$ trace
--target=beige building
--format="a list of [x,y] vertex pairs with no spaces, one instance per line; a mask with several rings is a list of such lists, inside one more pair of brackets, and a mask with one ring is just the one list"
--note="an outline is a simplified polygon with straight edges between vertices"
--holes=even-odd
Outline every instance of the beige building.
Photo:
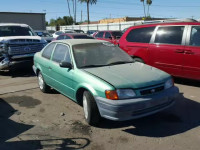
[[125,22],[130,21],[141,20],[141,18],[134,18],[128,17],[124,17],[122,18],[118,18],[104,19],[100,20],[99,23],[102,24],[114,23]]
[[[103,24],[114,23],[126,22],[131,21],[135,21],[144,20],[144,18],[138,17],[124,17],[122,18],[115,18],[105,19],[99,20],[99,24]],[[166,18],[152,18],[149,20],[157,20],[164,19]]]
[[33,28],[35,30],[45,30],[46,28],[45,13],[27,13],[11,12],[0,12],[0,23],[22,23],[27,24]]

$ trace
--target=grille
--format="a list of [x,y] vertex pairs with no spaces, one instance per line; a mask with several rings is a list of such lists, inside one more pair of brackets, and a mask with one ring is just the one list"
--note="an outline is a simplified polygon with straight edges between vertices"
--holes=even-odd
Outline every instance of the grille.
[[19,45],[21,44],[16,45],[18,44],[9,45],[9,47],[8,54],[11,55],[15,55],[26,54],[35,53],[39,51],[41,51],[44,46],[44,44],[40,44],[36,43],[38,44],[23,44]]
[[164,86],[159,86],[161,87],[157,87],[145,90],[141,90],[140,93],[142,95],[147,95],[159,92],[160,91],[164,90]]
[[17,43],[22,42],[20,43],[24,42],[23,43],[29,42],[30,43],[37,43],[35,42],[39,43],[40,41],[41,40],[33,39],[13,39],[15,40],[10,40],[10,43]]

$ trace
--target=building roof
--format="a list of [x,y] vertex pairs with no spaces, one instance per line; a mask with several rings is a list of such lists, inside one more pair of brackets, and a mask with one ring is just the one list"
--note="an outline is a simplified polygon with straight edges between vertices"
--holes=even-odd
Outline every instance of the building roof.
[[0,12],[0,14],[35,14],[42,15],[46,15],[46,13],[39,13],[25,12]]
[[[99,21],[91,21],[90,24],[99,24]],[[88,23],[89,22],[85,22],[81,23],[81,25],[87,25]]]
[[27,24],[13,23],[0,23],[0,26],[27,26],[25,27],[29,26]]

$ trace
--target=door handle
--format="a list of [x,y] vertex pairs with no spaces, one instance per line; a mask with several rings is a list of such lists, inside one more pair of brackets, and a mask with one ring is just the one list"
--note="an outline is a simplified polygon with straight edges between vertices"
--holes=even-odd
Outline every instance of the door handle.
[[190,50],[185,50],[185,54],[194,54],[194,52]]
[[182,49],[176,49],[175,52],[178,53],[184,53],[184,50]]
[[49,66],[48,69],[51,70],[53,69]]

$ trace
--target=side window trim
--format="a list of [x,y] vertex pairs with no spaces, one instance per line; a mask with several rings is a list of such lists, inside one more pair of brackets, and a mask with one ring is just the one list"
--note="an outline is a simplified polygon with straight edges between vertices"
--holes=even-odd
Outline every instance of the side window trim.
[[[60,45],[64,45],[64,46],[68,47],[70,57],[70,61],[73,65],[71,50],[70,51],[70,46],[68,44],[60,43],[56,43],[56,44],[53,51],[52,52],[51,59],[50,60],[55,63],[58,64],[60,63],[57,62],[52,60],[54,52],[55,52],[56,48],[56,46],[60,44]],[[66,54],[65,57],[66,59]]]
[[188,28],[186,40],[186,46],[199,47],[199,46],[190,45],[191,34],[192,32],[192,27],[194,27],[199,26],[200,28],[200,25],[188,25]]
[[160,26],[161,27],[166,27],[179,26],[179,27],[183,26],[184,28],[183,34],[182,38],[181,45],[185,45],[185,40],[184,39],[186,38],[187,32],[187,25],[159,25],[159,27],[158,25],[154,31],[153,35],[150,41],[151,44],[162,45],[162,44],[165,45],[178,45],[176,44],[162,43],[155,43],[155,40],[157,32]]
[[[153,36],[156,30],[156,26],[152,26],[148,27],[139,27],[131,29],[127,35],[126,36],[126,41],[129,43],[139,43],[142,44],[140,43],[145,44],[150,44],[153,38]],[[129,35],[132,30],[143,29],[144,28],[154,28],[154,30],[151,36],[150,41],[146,43],[142,42],[135,42],[131,41],[131,42],[127,40],[127,36]]]
[[42,51],[41,50],[41,54],[42,58],[44,58],[48,60],[51,60],[53,54],[56,46],[57,44],[58,43],[55,44],[53,50],[52,50],[50,58],[47,58],[43,56],[44,50],[51,44],[52,44],[54,43],[50,43],[50,44],[46,45]]

